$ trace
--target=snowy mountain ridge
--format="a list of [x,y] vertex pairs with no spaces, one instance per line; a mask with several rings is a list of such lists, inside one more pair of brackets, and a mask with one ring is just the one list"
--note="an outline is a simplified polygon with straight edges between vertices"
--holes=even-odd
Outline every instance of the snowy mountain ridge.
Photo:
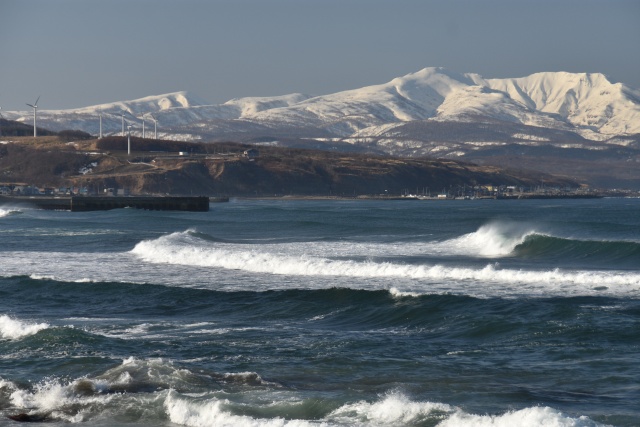
[[[382,84],[318,96],[295,94],[271,97],[251,97],[234,99],[215,106],[187,92],[179,92],[68,110],[38,110],[38,125],[52,130],[79,129],[98,135],[98,115],[102,114],[104,132],[111,135],[121,132],[122,113],[139,134],[143,115],[150,113],[156,118],[163,137],[215,140],[229,138],[237,139],[284,135],[300,138],[333,139],[355,143],[364,138],[393,138],[402,127],[405,139],[416,145],[427,136],[418,133],[406,134],[409,123],[505,123],[571,133],[592,141],[623,140],[625,136],[640,134],[640,91],[620,83],[612,83],[601,73],[542,72],[519,78],[486,79],[477,74],[459,74],[443,68],[426,68]],[[29,123],[33,119],[30,111],[4,113],[7,118]],[[533,135],[533,140],[545,138]]]

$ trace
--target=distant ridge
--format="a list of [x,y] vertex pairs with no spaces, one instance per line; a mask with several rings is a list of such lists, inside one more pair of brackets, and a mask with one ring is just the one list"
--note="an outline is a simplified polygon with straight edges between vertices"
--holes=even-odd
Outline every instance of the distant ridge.
[[[40,110],[38,125],[52,130],[79,129],[94,134],[98,133],[97,115],[102,111],[105,134],[121,133],[121,112],[125,111],[129,122],[134,124],[134,134],[141,133],[141,115],[151,113],[157,117],[162,138],[197,140],[277,141],[294,138],[312,139],[318,143],[345,143],[355,146],[375,147],[379,151],[395,154],[420,155],[438,153],[445,156],[458,156],[474,147],[516,142],[530,144],[569,142],[587,147],[599,142],[623,145],[637,144],[640,133],[640,91],[620,83],[613,83],[602,73],[543,72],[520,78],[486,79],[478,74],[453,72],[444,68],[425,68],[382,84],[318,96],[291,94],[281,96],[240,98],[214,105],[187,92],[178,92],[69,110]],[[495,129],[511,129],[511,133],[497,132],[480,140],[457,136],[456,124],[465,125],[474,124],[480,129],[489,125]],[[30,111],[5,113],[6,117],[25,122],[31,120]],[[430,131],[439,123],[448,123],[449,135],[446,139]]]
[[123,110],[128,112],[140,114],[166,110],[173,108],[186,108],[195,107],[208,104],[208,102],[186,91],[176,92],[153,96],[149,96],[131,101],[122,101],[86,107],[78,109],[64,110],[49,110],[53,113],[62,114],[73,112],[83,114],[94,114],[100,111],[118,113]]

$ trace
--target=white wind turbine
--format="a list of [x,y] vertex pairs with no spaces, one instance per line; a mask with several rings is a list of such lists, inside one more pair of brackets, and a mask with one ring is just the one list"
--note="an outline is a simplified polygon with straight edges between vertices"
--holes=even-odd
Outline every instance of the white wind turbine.
[[[4,117],[0,111],[0,119],[3,119],[4,121]],[[0,125],[0,137],[2,134],[2,130]],[[0,107],[0,110],[2,110],[2,107]]]
[[37,137],[37,129],[36,124],[37,110],[38,106],[37,104],[39,100],[40,96],[38,96],[38,97],[34,104],[32,105],[33,104],[26,103],[26,105],[31,106],[29,107],[33,108],[34,120],[33,129],[34,127],[34,137]]
[[99,109],[99,139],[102,139],[103,135],[102,128],[102,117],[103,117],[102,113],[102,109],[100,107]]
[[128,135],[128,155],[132,154],[131,153],[131,131],[132,125],[128,124],[127,123]]
[[142,121],[142,138],[145,139],[145,114],[143,114],[140,118]]
[[124,132],[125,122],[124,117],[125,113],[123,109],[120,114],[121,114],[121,120],[122,126],[121,135],[124,136]]
[[158,140],[157,139],[157,120],[150,112],[149,115],[152,119],[154,122],[154,139]]

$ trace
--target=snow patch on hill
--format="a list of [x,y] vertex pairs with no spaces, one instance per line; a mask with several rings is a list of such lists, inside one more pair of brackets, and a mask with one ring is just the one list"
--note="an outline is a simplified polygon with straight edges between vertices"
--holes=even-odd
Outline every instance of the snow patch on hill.
[[491,88],[507,93],[511,98],[530,109],[549,114],[555,114],[567,122],[578,128],[585,136],[594,137],[601,133],[600,140],[612,135],[640,133],[640,92],[619,83],[611,83],[605,75],[597,73],[546,72],[548,73],[537,73],[527,77],[511,79],[492,79],[486,81]]
[[206,101],[185,91],[146,97],[128,101],[121,101],[91,106],[77,109],[57,110],[43,110],[42,113],[59,115],[78,114],[87,114],[114,113],[119,114],[123,111],[136,115],[148,113],[153,113],[174,108],[190,108],[208,104]]
[[296,104],[312,97],[313,96],[296,93],[287,95],[271,97],[249,97],[234,99],[227,101],[224,105],[234,106],[239,109],[241,118],[251,117],[262,111],[286,107]]

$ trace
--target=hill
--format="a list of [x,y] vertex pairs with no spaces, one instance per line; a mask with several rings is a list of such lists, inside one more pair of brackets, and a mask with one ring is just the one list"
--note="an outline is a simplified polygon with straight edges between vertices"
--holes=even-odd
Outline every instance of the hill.
[[255,147],[246,144],[228,143],[209,144],[171,141],[132,139],[132,145],[135,149],[129,157],[126,151],[127,139],[119,137],[68,143],[56,137],[24,138],[0,145],[0,173],[5,183],[18,182],[34,184],[44,187],[75,186],[88,188],[92,192],[101,193],[107,188],[124,188],[135,194],[264,196],[285,195],[398,195],[408,192],[455,192],[462,188],[484,185],[538,186],[542,181],[549,186],[578,186],[573,180],[539,173],[477,165],[453,160],[413,159],[353,153],[349,154],[315,150],[275,147],[260,147],[258,156],[254,158],[245,157],[244,152]]
[[[12,120],[8,120],[0,117],[0,138],[2,137],[29,136],[34,134],[33,125],[23,123]],[[55,135],[58,133],[37,127],[38,135],[43,136],[48,136]]]

